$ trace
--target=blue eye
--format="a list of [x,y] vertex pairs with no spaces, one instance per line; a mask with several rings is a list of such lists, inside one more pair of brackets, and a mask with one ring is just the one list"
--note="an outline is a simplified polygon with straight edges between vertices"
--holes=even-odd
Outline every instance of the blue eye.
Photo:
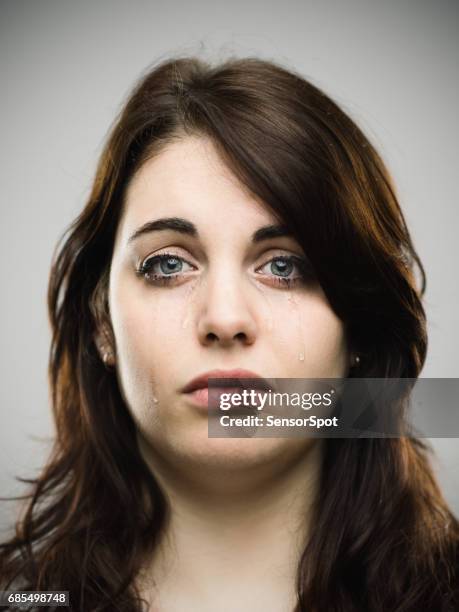
[[[277,285],[289,287],[293,285],[304,284],[307,282],[312,282],[315,277],[311,266],[306,260],[299,257],[289,255],[275,257],[259,268],[267,277],[272,279]],[[268,271],[264,272],[267,267]]]
[[[283,255],[272,258],[256,271],[259,272],[277,286],[284,288],[315,282],[315,276],[311,266],[306,259],[291,255]],[[174,283],[184,276],[184,273],[196,268],[181,257],[172,253],[162,253],[145,259],[136,270],[136,274],[152,285],[160,286]]]
[[272,260],[271,262],[270,269],[273,274],[278,275],[282,277],[288,277],[291,273],[294,268],[294,264],[292,260],[287,259],[278,257],[278,258]]
[[159,266],[162,273],[168,274],[181,271],[183,264],[182,260],[177,257],[170,256],[172,257],[167,256],[167,258],[161,258],[159,261]]
[[163,253],[146,259],[140,266],[137,271],[138,275],[143,277],[150,282],[157,284],[165,284],[174,280],[179,276],[179,273],[184,271],[184,264],[192,268],[190,264],[180,257],[176,255],[167,253]]

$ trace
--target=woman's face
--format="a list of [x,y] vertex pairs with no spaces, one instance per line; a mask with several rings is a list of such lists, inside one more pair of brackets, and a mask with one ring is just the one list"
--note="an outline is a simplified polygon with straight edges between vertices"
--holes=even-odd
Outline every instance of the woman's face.
[[[288,452],[299,452],[308,444],[308,440],[267,438],[249,439],[208,438],[207,412],[182,391],[192,378],[212,370],[246,369],[266,378],[339,378],[346,375],[349,363],[343,324],[333,312],[319,285],[306,275],[303,281],[298,263],[305,256],[297,242],[289,235],[262,235],[259,229],[278,224],[273,214],[245,190],[222,162],[209,140],[197,137],[188,137],[167,146],[139,170],[129,185],[123,214],[117,233],[110,274],[109,303],[115,340],[117,374],[125,401],[137,425],[143,448],[149,448],[165,458],[202,464],[237,466],[288,456]],[[155,227],[146,224],[175,218],[174,228],[168,220]],[[152,258],[165,254],[169,256],[161,260]]]

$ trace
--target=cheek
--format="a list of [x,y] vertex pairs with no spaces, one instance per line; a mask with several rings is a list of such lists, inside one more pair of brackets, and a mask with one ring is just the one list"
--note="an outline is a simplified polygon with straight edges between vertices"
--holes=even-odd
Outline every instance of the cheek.
[[161,364],[166,363],[178,355],[183,338],[183,326],[186,314],[183,300],[171,300],[166,292],[152,291],[147,287],[136,287],[129,290],[114,290],[112,295],[113,301],[111,308],[112,318],[119,360],[119,364],[124,371],[135,370],[148,371],[157,376],[161,376]]
[[347,345],[344,332],[344,327],[342,323],[334,314],[331,309],[318,305],[319,306],[311,311],[311,324],[309,328],[305,330],[304,336],[305,348],[309,346],[315,349],[309,353],[314,357],[314,376],[319,378],[321,377],[340,378],[346,375],[347,365]]
[[318,293],[309,301],[303,311],[302,337],[304,344],[305,363],[312,371],[311,377],[326,378],[342,377],[346,375],[348,358],[347,351],[347,345],[343,323],[334,313],[323,294]]
[[279,349],[286,359],[290,360],[292,373],[290,377],[321,378],[339,378],[345,376],[347,371],[347,345],[343,323],[334,313],[321,290],[297,294],[289,293],[282,301],[278,300],[271,306],[275,314],[275,320],[282,321],[282,325],[274,326],[273,333],[279,337]]
[[110,292],[110,310],[116,343],[118,380],[124,399],[141,431],[161,431],[164,424],[164,410],[173,399],[173,391],[183,382],[180,378],[180,366],[188,350],[185,346],[184,338],[188,334],[190,303],[186,288],[172,292],[166,290],[155,290],[145,285],[123,279],[121,274],[120,282],[113,279]]

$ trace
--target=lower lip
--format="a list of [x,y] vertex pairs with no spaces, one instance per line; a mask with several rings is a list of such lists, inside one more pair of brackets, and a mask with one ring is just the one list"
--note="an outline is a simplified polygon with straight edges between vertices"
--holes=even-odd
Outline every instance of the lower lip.
[[227,388],[223,387],[213,388],[203,387],[205,388],[200,388],[186,394],[186,395],[193,403],[195,405],[201,408],[204,408],[209,411],[220,411],[220,398],[222,394],[241,394],[245,389],[238,387],[229,387]]

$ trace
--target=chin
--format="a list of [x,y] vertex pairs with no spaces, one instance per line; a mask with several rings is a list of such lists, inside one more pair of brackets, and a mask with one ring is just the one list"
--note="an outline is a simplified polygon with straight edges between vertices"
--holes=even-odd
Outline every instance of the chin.
[[205,427],[201,428],[199,432],[190,430],[182,435],[177,435],[168,439],[163,438],[160,442],[151,441],[151,446],[161,458],[169,464],[174,466],[176,470],[189,472],[191,467],[196,471],[196,476],[204,478],[216,473],[221,475],[235,473],[242,475],[248,470],[257,469],[274,473],[288,463],[306,452],[311,445],[312,439],[264,438],[208,438],[207,423]]

